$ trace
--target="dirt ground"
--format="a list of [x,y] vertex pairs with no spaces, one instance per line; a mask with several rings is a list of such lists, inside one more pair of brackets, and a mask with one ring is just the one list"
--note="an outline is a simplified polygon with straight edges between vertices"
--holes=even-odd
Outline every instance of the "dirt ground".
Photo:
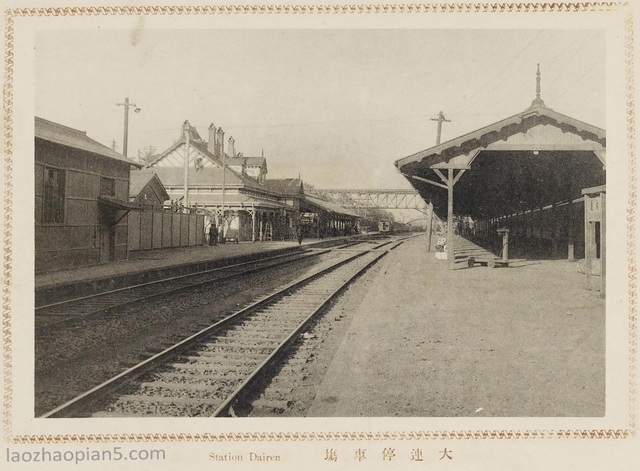
[[434,417],[603,416],[605,412],[605,307],[597,292],[585,291],[583,277],[574,263],[561,260],[524,262],[512,267],[495,269],[482,267],[448,270],[446,262],[425,251],[425,237],[417,237],[386,256],[365,294],[352,302],[354,310],[349,322],[340,321],[344,336],[306,415],[322,417],[377,416]]

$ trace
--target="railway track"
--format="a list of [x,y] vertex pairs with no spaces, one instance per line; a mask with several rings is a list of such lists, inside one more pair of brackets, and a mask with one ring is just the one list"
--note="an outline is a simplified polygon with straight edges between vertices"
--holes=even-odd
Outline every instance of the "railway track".
[[308,251],[296,254],[285,254],[254,261],[245,262],[212,269],[195,273],[172,277],[100,293],[36,307],[35,312],[36,325],[35,330],[37,336],[49,334],[58,329],[67,327],[81,320],[87,320],[92,317],[107,314],[125,306],[162,296],[202,286],[207,284],[229,280],[288,264],[297,262],[321,255],[331,250],[320,250]]
[[319,313],[354,280],[404,240],[395,240],[355,253],[345,253],[337,262],[297,281],[189,337],[42,416],[47,417],[132,416],[177,416],[181,417],[212,416],[218,417],[238,415],[246,401],[256,393],[256,387],[268,381],[290,347]]

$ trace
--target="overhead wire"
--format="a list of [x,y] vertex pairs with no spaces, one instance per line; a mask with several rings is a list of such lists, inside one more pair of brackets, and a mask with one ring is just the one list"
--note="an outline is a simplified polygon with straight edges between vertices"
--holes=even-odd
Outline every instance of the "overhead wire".
[[[573,88],[580,83],[586,79],[593,76],[594,71],[598,70],[598,65],[602,65],[604,62],[602,56],[598,55],[590,62],[588,66],[584,68],[585,73],[581,73],[579,77],[575,80],[571,82],[566,84],[558,89],[553,93],[549,94],[548,100],[551,104],[555,100],[561,96],[571,87]],[[604,71],[604,68],[601,69]]]
[[[468,108],[482,100],[491,100],[492,108],[500,104],[517,92],[521,93],[522,89],[519,84],[514,84],[508,81],[511,90],[501,95],[497,100],[491,98],[491,92],[499,87],[507,88],[504,80],[498,79],[505,76],[505,71],[509,70],[519,63],[525,63],[533,53],[526,53],[534,44],[538,45],[536,49],[549,47],[545,44],[539,44],[537,41],[544,30],[538,30],[535,35],[494,74],[474,91],[471,99],[459,101],[446,115],[450,119],[464,106]],[[382,125],[395,122],[430,119],[432,114],[416,114],[416,115],[374,119],[348,119],[324,121],[313,121],[301,122],[230,125],[222,128],[228,131],[251,129],[305,129],[317,127],[355,127],[363,125]],[[559,51],[553,59],[545,65],[550,66],[554,64],[571,52],[571,60],[563,60],[563,67],[559,73],[555,75],[549,86],[544,87],[547,91],[555,85],[576,57],[582,46],[592,32],[587,32],[585,36],[581,36],[568,46]],[[180,133],[180,125],[168,128],[154,128],[138,129],[139,133],[150,135],[165,135],[169,132],[175,131],[178,137]],[[492,116],[491,112],[487,113],[475,110],[469,113],[465,113],[465,117]],[[197,125],[197,129],[206,129],[208,124],[201,127]],[[560,89],[562,94],[568,85]],[[584,73],[579,80],[584,80]]]
[[[406,116],[392,118],[370,119],[344,120],[321,121],[298,123],[262,124],[256,124],[233,126],[227,126],[226,129],[251,129],[282,128],[301,129],[317,126],[355,126],[367,123],[382,123],[380,124],[408,120],[419,120],[431,118],[431,115],[423,114],[418,115]],[[538,39],[543,30],[539,30],[535,35],[523,48],[513,55],[509,61],[491,78],[484,83],[480,88],[481,89],[492,83],[495,84],[488,91],[495,89],[503,84],[496,79],[512,66],[514,62],[523,57],[523,53]],[[470,101],[462,102],[453,108],[451,112],[453,113],[463,106],[476,101],[476,99],[486,95],[486,91],[482,96],[479,89]]]
[[[462,107],[472,105],[480,98],[486,98],[490,93],[492,91],[499,86],[504,85],[503,82],[498,80],[499,77],[503,76],[505,71],[511,69],[516,61],[523,58],[525,52],[539,37],[544,30],[539,30],[536,34],[523,48],[513,55],[509,61],[494,75],[489,79],[483,83],[473,95],[471,99],[462,101],[449,110],[449,114],[452,114],[456,112]],[[486,87],[492,84],[494,85],[489,88]]]
[[578,44],[578,46],[573,54],[571,54],[571,58],[567,61],[563,61],[562,69],[560,71],[547,87],[544,87],[548,90],[551,90],[555,84],[568,68],[570,64],[574,61],[578,54],[577,54],[583,46],[585,42],[589,37],[592,32],[588,31],[587,32],[582,41],[576,41]]
[[[548,62],[542,65],[543,69],[543,74],[547,71],[552,70],[552,66],[561,60],[563,65],[563,67],[560,72],[554,75],[549,86],[543,86],[543,99],[545,96],[545,91],[547,91],[557,82],[569,65],[578,54],[577,54],[583,46],[585,39],[588,38],[589,32],[587,34],[578,38],[566,47],[561,50]],[[522,87],[512,88],[508,93],[503,93],[499,99],[493,101],[494,108],[511,98],[516,93],[522,93]],[[565,58],[568,54],[572,58],[568,60]],[[546,45],[541,45],[540,48],[547,47]],[[549,95],[547,95],[547,101],[552,101],[548,99]]]

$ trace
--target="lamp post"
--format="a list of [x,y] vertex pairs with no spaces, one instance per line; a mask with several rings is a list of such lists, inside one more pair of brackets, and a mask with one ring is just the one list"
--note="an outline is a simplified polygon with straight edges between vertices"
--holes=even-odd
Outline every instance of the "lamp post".
[[116,103],[117,106],[124,106],[124,126],[123,149],[123,154],[126,158],[127,154],[128,136],[128,119],[129,107],[134,107],[134,112],[139,113],[142,109],[135,106],[137,105],[129,102],[129,98],[127,96],[124,103]]

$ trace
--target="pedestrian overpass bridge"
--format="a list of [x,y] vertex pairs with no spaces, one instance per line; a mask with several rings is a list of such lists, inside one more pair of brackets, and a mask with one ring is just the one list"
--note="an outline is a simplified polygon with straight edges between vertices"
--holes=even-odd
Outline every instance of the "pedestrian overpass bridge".
[[420,195],[418,191],[414,190],[396,189],[324,189],[320,192],[334,198],[337,197],[343,201],[349,201],[352,208],[360,208],[365,209],[369,208],[386,209],[415,209],[425,214],[429,214],[429,207]]

